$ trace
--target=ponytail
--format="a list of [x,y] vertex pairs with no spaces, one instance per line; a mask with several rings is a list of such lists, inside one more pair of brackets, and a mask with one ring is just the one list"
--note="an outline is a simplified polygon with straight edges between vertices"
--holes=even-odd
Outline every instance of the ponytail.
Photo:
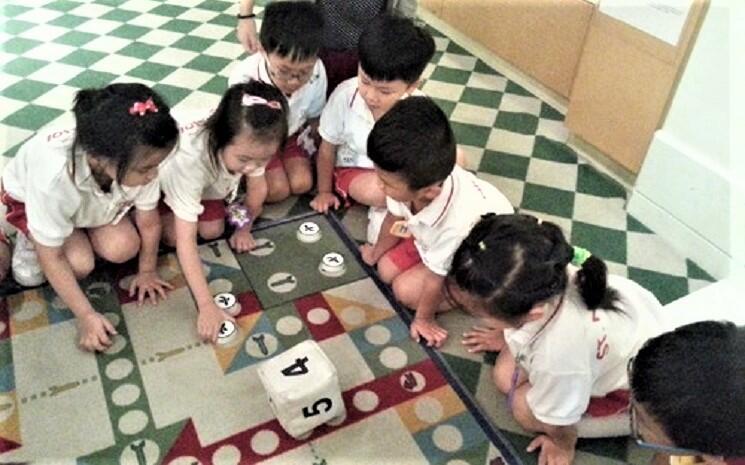
[[589,311],[594,310],[599,308],[609,310],[617,310],[614,302],[618,299],[617,292],[607,286],[607,266],[602,260],[594,256],[590,256],[585,259],[576,275],[575,283]]

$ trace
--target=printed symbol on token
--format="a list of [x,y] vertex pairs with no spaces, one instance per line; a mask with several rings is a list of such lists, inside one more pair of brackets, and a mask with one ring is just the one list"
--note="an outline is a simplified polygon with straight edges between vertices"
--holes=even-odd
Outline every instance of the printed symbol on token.
[[401,386],[406,390],[410,392],[419,392],[423,390],[426,385],[426,380],[422,374],[418,372],[414,371],[407,371],[402,374],[399,380]]
[[269,255],[275,251],[276,247],[273,241],[266,238],[256,238],[256,245],[249,253],[255,256],[265,256]]
[[311,243],[316,242],[321,239],[321,233],[320,228],[317,223],[309,222],[303,222],[298,228],[296,235],[298,240],[302,242]]
[[270,289],[275,292],[280,293],[285,293],[291,291],[297,287],[297,280],[294,275],[286,272],[281,272],[273,274],[267,281],[267,284]]
[[244,346],[245,352],[255,358],[265,358],[274,354],[278,349],[279,344],[277,338],[273,335],[269,333],[255,333],[246,339]]
[[221,293],[214,296],[214,301],[217,306],[224,310],[230,309],[232,307],[236,304],[236,299],[234,295],[230,293]]
[[218,336],[219,339],[226,339],[230,337],[235,334],[236,330],[235,324],[229,320],[225,320],[221,325]]
[[322,275],[332,277],[338,277],[345,273],[346,269],[344,258],[340,253],[332,252],[324,255],[318,268]]

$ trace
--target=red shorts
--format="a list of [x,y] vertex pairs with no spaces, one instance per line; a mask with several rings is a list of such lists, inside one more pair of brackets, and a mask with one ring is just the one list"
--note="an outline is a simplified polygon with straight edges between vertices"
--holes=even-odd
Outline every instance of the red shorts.
[[306,152],[304,148],[298,145],[298,136],[305,128],[303,127],[297,132],[289,137],[283,149],[280,149],[271,159],[265,169],[268,171],[280,168],[283,168],[283,162],[293,158],[303,158],[307,159],[313,155],[313,154]]
[[411,237],[400,241],[396,246],[391,249],[385,254],[401,272],[405,271],[423,262],[415,245],[413,237]]
[[25,210],[25,204],[13,198],[7,193],[0,189],[0,201],[7,207],[6,216],[6,221],[26,236],[29,236],[26,213]]
[[590,417],[603,417],[610,416],[622,413],[629,409],[630,401],[630,395],[629,390],[622,389],[610,392],[603,397],[592,397],[586,412]]
[[374,169],[350,167],[334,168],[334,188],[337,194],[343,198],[348,207],[349,188],[354,179],[361,175],[369,173],[374,173]]
[[[198,222],[202,222],[213,221],[226,218],[226,210],[224,201],[220,199],[215,199],[213,200],[202,200],[201,203],[204,209],[202,213],[198,217]],[[171,208],[161,199],[158,206],[158,210],[161,215],[172,212]]]

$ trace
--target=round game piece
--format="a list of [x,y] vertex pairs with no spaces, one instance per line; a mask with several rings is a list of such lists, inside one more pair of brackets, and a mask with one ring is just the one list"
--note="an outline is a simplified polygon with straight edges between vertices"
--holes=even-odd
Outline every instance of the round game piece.
[[312,243],[316,242],[320,240],[322,235],[320,228],[317,223],[311,222],[303,222],[298,228],[296,235],[298,240],[302,242],[308,243]]
[[230,315],[235,316],[239,312],[240,308],[237,304],[236,298],[233,294],[225,292],[226,293],[220,293],[214,296],[213,300],[217,306]]
[[342,275],[346,272],[346,268],[343,257],[340,253],[332,252],[324,255],[318,268],[320,273],[329,277],[337,277]]
[[218,336],[218,344],[226,344],[233,341],[237,334],[236,326],[233,322],[229,320],[225,320],[222,324],[219,331]]

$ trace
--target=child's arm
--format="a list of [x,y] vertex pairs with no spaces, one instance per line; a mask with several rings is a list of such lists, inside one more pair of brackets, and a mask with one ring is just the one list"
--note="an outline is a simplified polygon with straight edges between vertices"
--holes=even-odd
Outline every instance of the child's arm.
[[318,193],[310,204],[313,209],[320,213],[326,213],[330,207],[338,209],[340,205],[339,199],[333,194],[333,174],[338,146],[334,145],[322,138],[316,163],[318,183]]
[[152,304],[157,304],[157,295],[166,300],[166,289],[174,289],[171,284],[161,279],[157,273],[157,256],[161,233],[161,226],[160,217],[157,208],[150,210],[135,210],[134,217],[141,239],[141,247],[139,255],[138,271],[129,288],[130,297],[137,293],[140,306],[148,295]]
[[[255,18],[248,18],[246,19],[238,19],[236,34],[238,39],[248,53],[252,54],[258,51],[260,47],[259,41],[257,39]],[[241,0],[239,3],[239,14],[246,15],[253,13],[253,0]]]
[[118,333],[111,323],[102,315],[95,310],[82,290],[64,253],[62,247],[48,247],[34,241],[35,249],[38,255],[40,264],[51,286],[76,317],[78,323],[79,337],[79,345],[82,349],[90,351],[94,350],[102,351],[112,344],[109,334],[114,335]]
[[217,339],[218,332],[223,321],[227,320],[236,321],[224,312],[215,304],[205,276],[198,250],[196,241],[198,230],[197,222],[184,221],[175,215],[174,221],[175,227],[177,254],[183,273],[197,304],[199,312],[197,326],[199,336],[204,340],[208,340],[214,343]]
[[527,452],[532,452],[540,448],[538,463],[552,465],[571,465],[575,455],[575,450],[577,439],[577,431],[575,425],[563,426],[543,425],[547,427],[544,431],[546,435],[540,435],[534,439],[527,447]]
[[390,231],[395,222],[404,219],[393,215],[388,211],[380,229],[378,240],[374,246],[367,244],[360,247],[360,251],[363,259],[367,264],[371,266],[375,265],[382,256],[389,250],[396,246],[400,240],[400,237],[393,235]]
[[447,331],[436,323],[435,318],[436,311],[443,300],[443,289],[445,277],[434,273],[425,266],[421,294],[415,310],[415,317],[410,327],[410,333],[413,339],[417,341],[422,337],[426,340],[429,346],[440,347],[447,337]]
[[246,194],[244,200],[244,205],[248,210],[250,217],[250,223],[244,227],[236,230],[231,236],[229,240],[230,245],[236,252],[241,253],[252,250],[256,246],[251,230],[255,221],[261,214],[263,210],[263,205],[267,197],[268,189],[265,176],[262,175],[258,176],[244,177],[246,184]]

